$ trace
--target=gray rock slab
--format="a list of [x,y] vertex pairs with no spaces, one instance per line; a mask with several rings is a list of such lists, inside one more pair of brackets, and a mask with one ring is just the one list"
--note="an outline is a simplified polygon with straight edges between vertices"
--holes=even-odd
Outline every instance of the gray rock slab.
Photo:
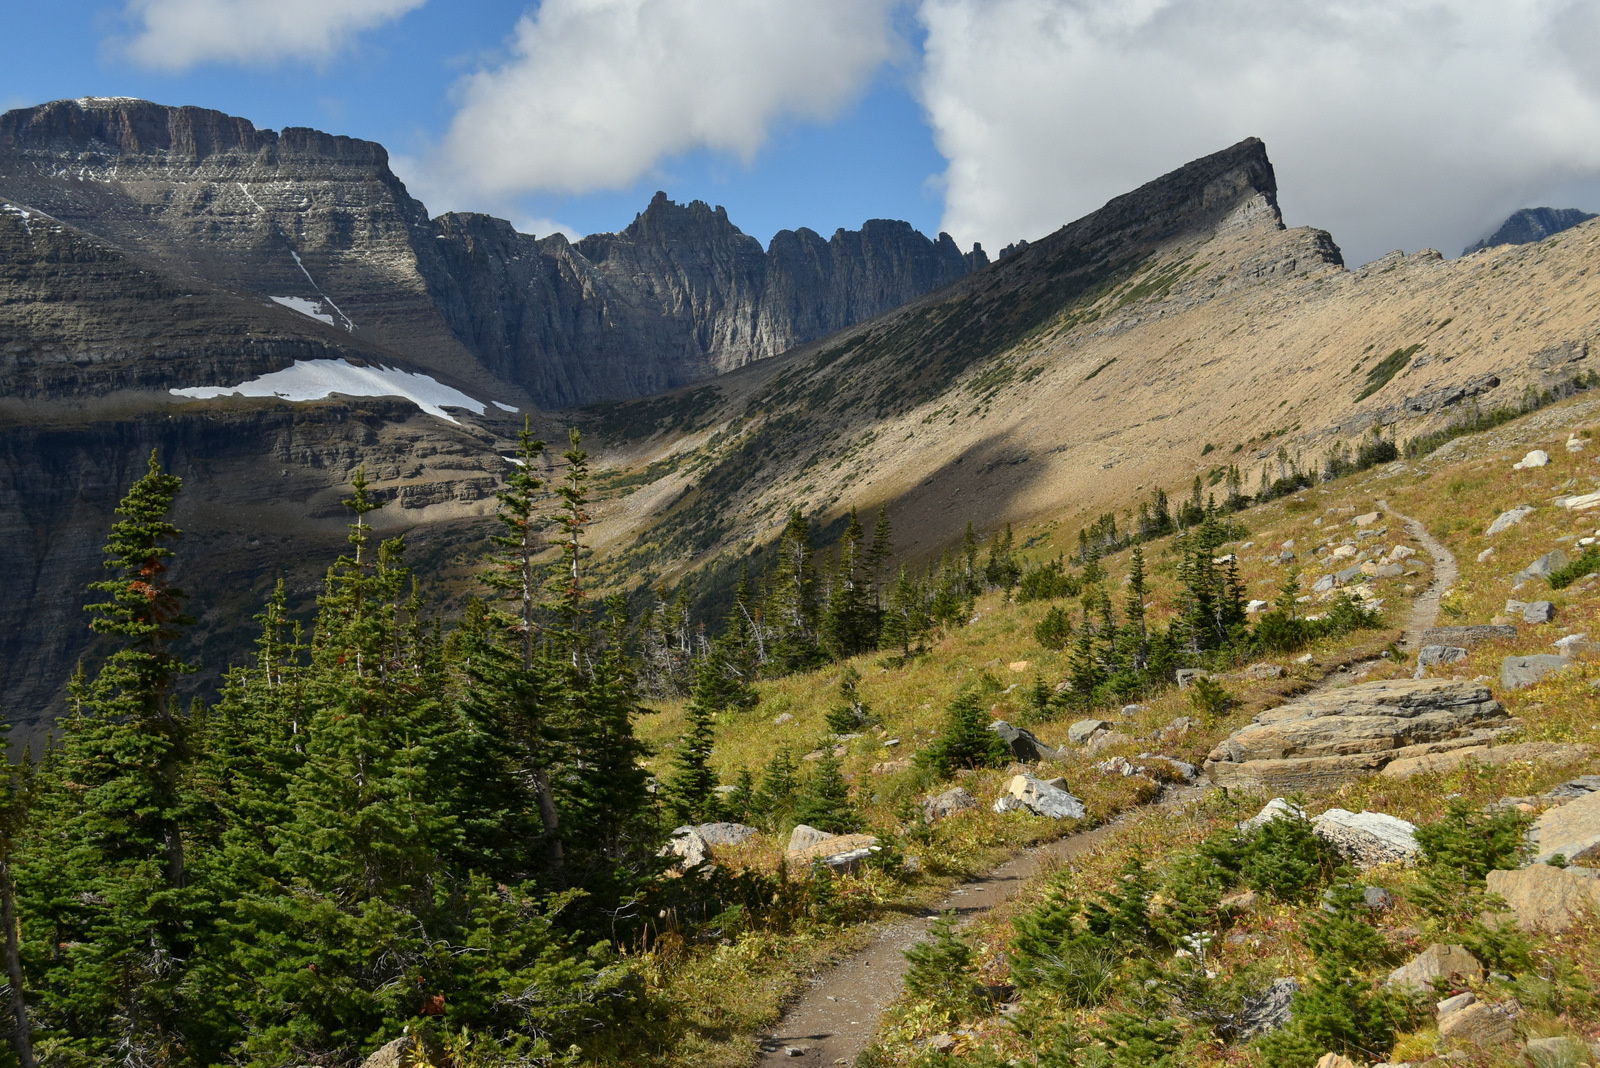
[[1293,999],[1299,988],[1296,980],[1291,977],[1281,977],[1274,980],[1267,989],[1255,997],[1246,999],[1243,1006],[1244,1029],[1242,1037],[1249,1038],[1282,1028],[1291,1021]]
[[1527,656],[1508,656],[1502,660],[1500,676],[1502,686],[1509,690],[1521,689],[1535,684],[1550,674],[1568,667],[1573,663],[1569,658],[1552,654],[1535,654]]
[[963,787],[956,787],[925,800],[923,804],[924,815],[926,822],[931,823],[947,818],[957,812],[977,808],[978,803],[975,797]]
[[1490,871],[1486,879],[1488,892],[1504,900],[1510,909],[1510,917],[1524,930],[1564,931],[1592,909],[1600,910],[1600,870],[1577,868],[1562,869],[1543,864],[1534,864],[1522,869]]
[[737,823],[727,822],[716,822],[697,825],[692,828],[706,844],[713,847],[738,845],[759,833],[757,828]]
[[1021,809],[1052,819],[1083,819],[1088,815],[1084,803],[1066,790],[1026,774],[1012,777],[1005,792],[994,806],[996,812],[1014,811]]
[[1366,811],[1355,813],[1335,807],[1313,819],[1313,831],[1344,857],[1365,868],[1393,862],[1411,862],[1420,851],[1415,838],[1415,825],[1388,814]]
[[1068,729],[1068,740],[1072,745],[1085,745],[1097,732],[1111,730],[1110,722],[1098,719],[1083,719],[1073,723]]
[[1467,681],[1423,679],[1419,680],[1384,680],[1325,691],[1266,711],[1222,741],[1209,753],[1205,767],[1215,785],[1227,787],[1247,787],[1285,794],[1341,784],[1363,774],[1379,771],[1392,760],[1423,755],[1428,752],[1486,742],[1513,726],[1510,717],[1484,684]]
[[1423,991],[1431,991],[1433,981],[1437,979],[1448,980],[1455,977],[1476,981],[1483,979],[1484,971],[1480,962],[1463,945],[1435,943],[1430,945],[1406,964],[1391,972],[1385,984],[1392,988],[1408,987]]
[[1545,863],[1559,854],[1570,862],[1588,863],[1600,858],[1600,792],[1592,792],[1545,811],[1530,830],[1530,836],[1536,843],[1535,863]]
[[1012,755],[1016,760],[1026,763],[1036,763],[1040,761],[1059,759],[1061,755],[1056,749],[1043,743],[1027,729],[1012,725],[1005,720],[998,720],[990,725],[990,729],[996,732],[1006,743]]
[[1562,549],[1555,549],[1537,559],[1512,578],[1513,585],[1536,578],[1545,578],[1555,571],[1566,566],[1571,560]]
[[836,836],[828,832],[803,824],[799,824],[793,830],[786,848],[787,853],[809,848]]
[[1486,532],[1487,537],[1496,535],[1519,523],[1534,511],[1534,507],[1527,505],[1521,505],[1501,513],[1490,525]]
[[1515,626],[1507,624],[1483,624],[1477,625],[1431,627],[1424,630],[1421,639],[1424,644],[1437,644],[1470,647],[1486,642],[1515,639],[1519,636]]
[[1423,667],[1457,662],[1463,659],[1468,655],[1468,651],[1465,647],[1435,644],[1423,646],[1418,652],[1418,664]]
[[1549,622],[1554,618],[1555,610],[1553,603],[1546,600],[1541,600],[1528,603],[1523,609],[1522,614],[1524,620],[1529,623],[1540,624]]

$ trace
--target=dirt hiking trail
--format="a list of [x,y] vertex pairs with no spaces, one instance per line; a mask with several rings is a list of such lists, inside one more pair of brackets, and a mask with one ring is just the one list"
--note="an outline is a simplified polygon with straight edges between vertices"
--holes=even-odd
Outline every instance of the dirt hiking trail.
[[[1099,827],[1071,835],[1025,852],[985,874],[954,887],[938,906],[880,929],[864,948],[818,974],[807,989],[791,1004],[775,1029],[758,1037],[758,1064],[850,1065],[878,1034],[881,1013],[900,993],[908,965],[904,951],[926,939],[931,922],[944,910],[954,910],[964,925],[1016,895],[1027,882],[1101,843],[1125,822],[1127,812]],[[1420,647],[1422,631],[1436,624],[1442,599],[1458,579],[1455,556],[1417,520],[1394,512],[1384,500],[1377,501],[1379,508],[1400,522],[1433,559],[1433,581],[1414,599],[1400,642],[1413,656]],[[1202,796],[1204,786],[1166,791],[1158,806],[1178,806]],[[1349,675],[1333,674],[1316,689],[1353,682]]]

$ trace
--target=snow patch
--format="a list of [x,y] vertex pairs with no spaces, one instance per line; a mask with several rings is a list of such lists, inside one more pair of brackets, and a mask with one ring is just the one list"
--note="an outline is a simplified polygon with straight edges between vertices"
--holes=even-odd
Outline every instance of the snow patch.
[[355,325],[317,284],[304,265],[299,254],[291,248],[290,253],[296,264],[305,276],[311,286],[343,321],[344,328],[349,332],[354,332]]
[[248,397],[272,397],[289,401],[315,401],[336,394],[355,397],[397,396],[413,402],[424,412],[458,425],[460,421],[445,412],[444,407],[460,408],[482,416],[486,410],[483,403],[428,376],[380,366],[357,366],[342,360],[306,360],[295,362],[292,366],[234,386],[171,388],[173,395],[204,399],[233,395]]
[[519,410],[516,406],[497,401],[492,401],[495,407],[509,413],[515,413]]
[[0,211],[4,211],[5,213],[18,215],[25,231],[32,237],[31,221],[31,213],[23,208],[7,203],[0,204],[0,205]]
[[335,325],[332,315],[322,310],[322,305],[320,301],[294,296],[270,296],[271,300],[285,307],[331,326]]

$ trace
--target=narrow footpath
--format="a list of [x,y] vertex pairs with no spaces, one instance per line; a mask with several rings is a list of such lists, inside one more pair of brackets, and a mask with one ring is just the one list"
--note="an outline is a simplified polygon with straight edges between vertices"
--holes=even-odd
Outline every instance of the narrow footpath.
[[[955,887],[937,907],[881,929],[863,949],[820,973],[790,1006],[774,1031],[759,1037],[758,1064],[849,1065],[876,1038],[883,1010],[900,994],[907,966],[904,951],[926,939],[930,924],[942,911],[954,910],[964,925],[1016,895],[1027,882],[1094,846],[1114,832],[1129,814],[1125,813],[1097,828],[1072,835],[1022,853],[982,876]],[[1382,499],[1378,507],[1398,521],[1433,558],[1433,581],[1414,601],[1400,642],[1413,656],[1420,647],[1422,631],[1436,624],[1442,599],[1458,579],[1455,556],[1417,520],[1393,512]],[[1168,791],[1158,804],[1175,806],[1192,801],[1203,793],[1201,786]],[[1332,676],[1323,685],[1331,685],[1338,676]]]

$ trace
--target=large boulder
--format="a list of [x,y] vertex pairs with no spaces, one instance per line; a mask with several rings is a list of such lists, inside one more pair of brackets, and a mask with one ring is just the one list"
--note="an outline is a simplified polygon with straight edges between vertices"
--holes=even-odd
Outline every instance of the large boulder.
[[1535,654],[1527,656],[1507,656],[1502,661],[1500,674],[1502,686],[1506,689],[1515,690],[1532,686],[1548,675],[1571,666],[1570,658],[1551,654]]
[[1483,745],[1515,725],[1502,706],[1480,683],[1448,680],[1382,680],[1328,691],[1268,710],[1219,744],[1207,757],[1206,769],[1216,785],[1288,794],[1339,785],[1362,774],[1378,771],[1392,761],[1470,745]]
[[1025,810],[1034,814],[1055,819],[1083,819],[1088,815],[1084,803],[1062,787],[1027,774],[1013,776],[1007,785],[1006,792],[995,802],[994,811],[999,812]]
[[1046,760],[1058,760],[1061,755],[1056,749],[1042,742],[1028,730],[1014,726],[1003,720],[998,720],[990,725],[990,729],[996,732],[1006,744],[1014,759],[1024,763],[1035,763]]
[[1242,831],[1249,832],[1277,819],[1288,817],[1304,817],[1305,813],[1282,796],[1270,800],[1255,816],[1240,822],[1237,827]]
[[1409,962],[1391,972],[1385,984],[1393,988],[1411,988],[1426,992],[1432,991],[1435,979],[1448,981],[1455,977],[1472,981],[1482,980],[1484,973],[1481,963],[1462,945],[1433,943]]
[[1418,654],[1418,663],[1419,669],[1440,664],[1448,664],[1463,660],[1468,654],[1468,649],[1464,647],[1438,644],[1430,644],[1422,647]]
[[1382,813],[1364,811],[1357,814],[1341,808],[1333,808],[1313,819],[1313,831],[1343,857],[1363,868],[1370,868],[1384,863],[1413,861],[1420,852],[1415,838],[1415,826],[1407,821]]
[[1552,573],[1566,566],[1571,560],[1562,549],[1556,549],[1541,556],[1515,575],[1511,581],[1514,586],[1536,578],[1546,578]]
[[672,867],[677,870],[686,870],[710,859],[710,846],[693,826],[681,826],[674,829],[658,855],[665,857],[677,857]]
[[946,818],[960,811],[978,808],[978,802],[970,792],[962,787],[955,787],[938,795],[926,799],[923,803],[924,820],[930,824]]
[[1447,772],[1468,761],[1490,766],[1500,766],[1520,762],[1554,764],[1574,763],[1595,753],[1594,746],[1574,743],[1528,742],[1495,746],[1473,746],[1393,761],[1384,768],[1381,774],[1386,778],[1407,779],[1421,774]]
[[1543,864],[1535,864],[1519,870],[1488,872],[1487,890],[1504,900],[1511,910],[1510,917],[1524,930],[1564,931],[1590,909],[1600,910],[1600,870],[1576,868],[1562,869]]
[[1515,639],[1519,636],[1516,627],[1509,624],[1480,624],[1469,625],[1432,627],[1424,630],[1421,637],[1422,643],[1471,647],[1484,642]]
[[1546,863],[1559,855],[1569,861],[1589,863],[1600,858],[1600,792],[1593,792],[1543,812],[1528,835],[1537,845],[1536,863]]

